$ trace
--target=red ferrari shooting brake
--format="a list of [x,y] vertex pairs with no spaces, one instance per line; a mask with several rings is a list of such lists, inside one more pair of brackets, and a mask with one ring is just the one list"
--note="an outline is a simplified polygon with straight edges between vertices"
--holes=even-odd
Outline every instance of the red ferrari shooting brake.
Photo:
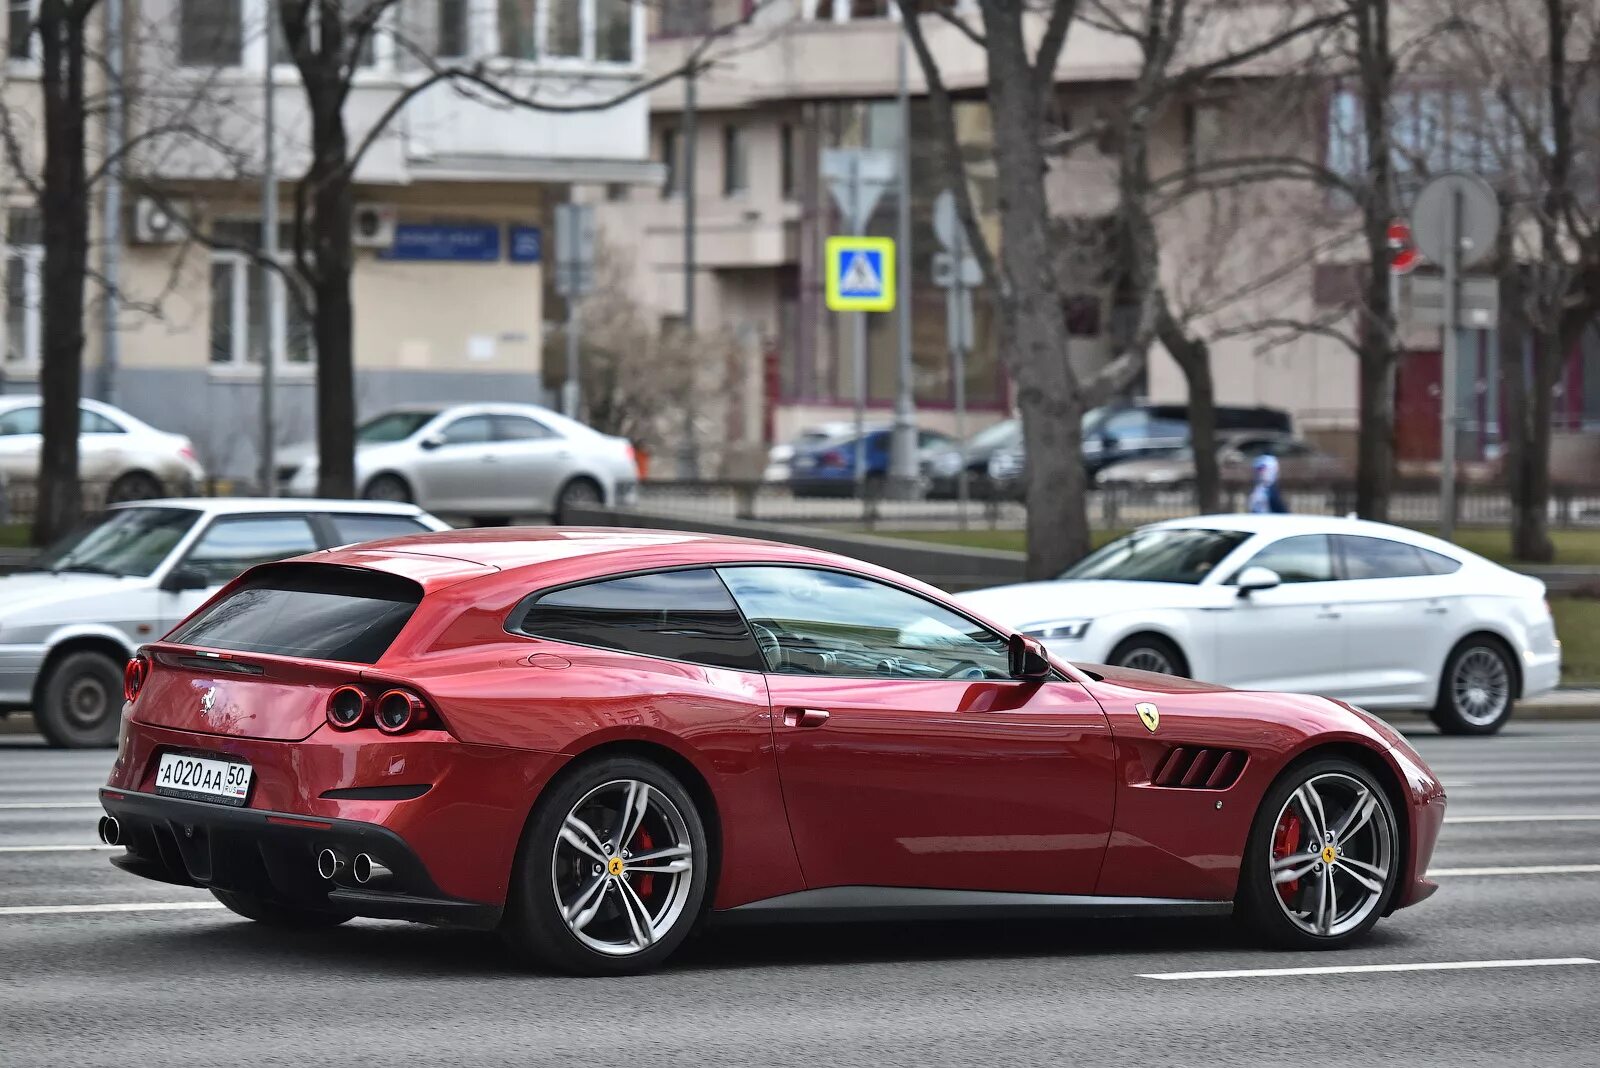
[[1398,733],[1362,711],[1319,697],[1233,691],[1161,676],[1051,662],[1035,642],[975,617],[933,589],[884,569],[794,546],[668,532],[545,528],[436,532],[323,552],[250,570],[128,666],[121,747],[103,799],[102,839],[125,848],[112,862],[133,875],[210,889],[229,910],[267,924],[318,928],[363,915],[499,930],[528,957],[574,973],[630,973],[661,963],[702,920],[902,916],[1239,914],[1272,942],[1295,947],[1340,947],[1435,888],[1424,876],[1446,804],[1440,783]]

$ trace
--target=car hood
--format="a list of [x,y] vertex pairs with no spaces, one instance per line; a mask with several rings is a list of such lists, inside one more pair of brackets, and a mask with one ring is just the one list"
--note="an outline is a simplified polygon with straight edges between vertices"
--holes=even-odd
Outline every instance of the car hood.
[[0,622],[37,609],[63,605],[125,587],[129,580],[121,577],[71,572],[24,572],[0,578]]
[[1227,603],[1233,595],[1232,589],[1176,583],[1108,580],[1057,580],[1017,584],[966,592],[956,596],[958,602],[985,616],[1017,630],[1036,624],[1068,619],[1092,619],[1120,612],[1136,610],[1216,607]]

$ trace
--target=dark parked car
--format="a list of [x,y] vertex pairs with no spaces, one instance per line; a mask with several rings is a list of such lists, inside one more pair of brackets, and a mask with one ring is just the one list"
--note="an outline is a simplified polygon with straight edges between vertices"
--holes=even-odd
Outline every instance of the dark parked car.
[[[1187,405],[1142,405],[1117,408],[1108,407],[1091,410],[1084,418],[1083,458],[1085,470],[1092,481],[1100,470],[1112,464],[1143,457],[1170,454],[1187,446],[1190,434]],[[1290,435],[1293,429],[1291,416],[1282,410],[1262,407],[1218,406],[1215,411],[1217,431],[1269,431]],[[1020,439],[1014,448],[996,453],[989,462],[988,475],[998,495],[1021,498],[1025,481],[1025,452]]]
[[[799,497],[850,497],[855,493],[854,475],[857,451],[862,450],[865,470],[866,489],[869,494],[879,492],[888,475],[893,430],[886,427],[869,430],[862,438],[850,437],[828,441],[808,447],[797,447],[790,463],[790,482],[793,494]],[[918,428],[918,453],[934,448],[946,448],[955,441],[950,436],[937,431]]]
[[967,470],[969,495],[975,498],[985,498],[991,494],[988,472],[989,460],[998,453],[1019,447],[1021,440],[1021,421],[1013,417],[994,424],[975,434],[964,443],[953,441],[949,447],[928,450],[923,465],[923,474],[927,481],[927,497],[935,499],[953,499],[958,497],[960,472],[964,463]]

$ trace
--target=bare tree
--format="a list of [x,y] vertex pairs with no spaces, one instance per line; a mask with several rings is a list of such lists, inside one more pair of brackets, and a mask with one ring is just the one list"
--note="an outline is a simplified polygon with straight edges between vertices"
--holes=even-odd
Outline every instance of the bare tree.
[[1548,531],[1554,401],[1568,357],[1600,317],[1600,207],[1592,193],[1600,167],[1600,113],[1592,103],[1600,93],[1600,10],[1571,0],[1540,0],[1536,5],[1506,0],[1447,0],[1437,15],[1452,32],[1441,39],[1439,65],[1482,71],[1480,87],[1489,92],[1505,120],[1502,126],[1474,132],[1452,129],[1452,136],[1488,140],[1486,158],[1506,211],[1499,270],[1502,281],[1501,376],[1504,393],[1507,486],[1512,500],[1512,551],[1518,560],[1553,561],[1556,552]]

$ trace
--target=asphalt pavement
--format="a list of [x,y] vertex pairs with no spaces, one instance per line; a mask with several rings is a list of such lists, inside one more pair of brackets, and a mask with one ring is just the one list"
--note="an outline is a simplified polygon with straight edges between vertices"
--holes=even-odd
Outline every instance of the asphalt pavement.
[[93,830],[110,753],[48,751],[30,736],[0,737],[0,1063],[8,1068],[227,1065],[805,1065],[1328,1065],[1600,1065],[1600,723],[1530,721],[1489,739],[1443,739],[1420,727],[1414,741],[1448,786],[1451,809],[1433,865],[1443,889],[1431,900],[1383,921],[1366,944],[1341,953],[1280,953],[1250,946],[1227,921],[1127,921],[839,926],[708,931],[662,973],[624,980],[578,980],[521,971],[492,938],[368,920],[304,937],[267,931],[215,907],[206,893],[139,880],[111,868]]

